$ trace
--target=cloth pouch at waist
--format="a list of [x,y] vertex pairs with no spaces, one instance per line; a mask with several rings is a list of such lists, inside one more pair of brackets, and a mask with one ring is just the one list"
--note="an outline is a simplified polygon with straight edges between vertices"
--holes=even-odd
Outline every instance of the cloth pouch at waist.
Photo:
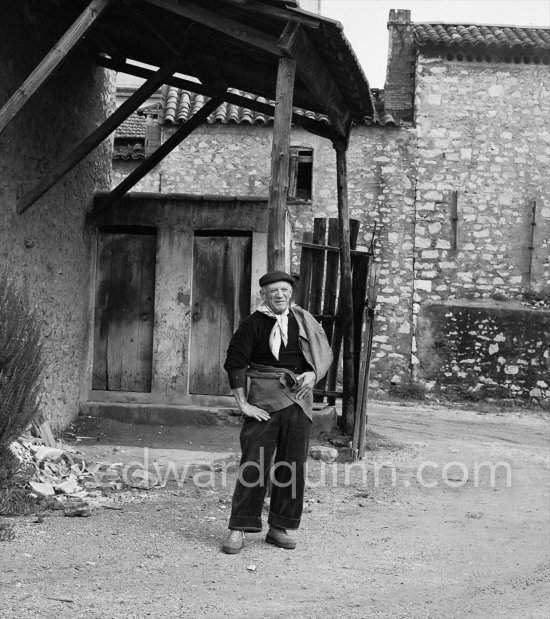
[[250,380],[248,395],[248,402],[270,413],[275,412],[296,403],[301,408],[311,421],[312,418],[313,397],[311,393],[305,398],[297,399],[295,391],[300,387],[295,374],[291,370],[269,366],[251,364],[245,373]]

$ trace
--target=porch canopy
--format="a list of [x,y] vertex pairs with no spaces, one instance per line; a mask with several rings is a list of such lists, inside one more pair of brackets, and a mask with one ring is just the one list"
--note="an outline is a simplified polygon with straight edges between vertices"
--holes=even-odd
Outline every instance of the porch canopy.
[[[338,22],[301,10],[295,0],[91,0],[35,0],[35,11],[57,19],[64,34],[29,77],[0,110],[0,134],[74,48],[85,46],[93,62],[104,67],[146,78],[144,84],[99,127],[71,150],[67,143],[67,153],[31,188],[19,199],[18,212],[23,213],[110,134],[163,84],[178,86],[205,96],[205,105],[96,206],[90,216],[97,217],[125,193],[198,126],[224,101],[236,104],[274,117],[271,179],[269,202],[268,263],[270,269],[281,268],[284,263],[286,198],[288,183],[290,129],[292,121],[332,141],[336,151],[341,260],[341,301],[344,314],[344,392],[344,411],[353,409],[353,376],[351,270],[345,153],[352,124],[363,124],[375,114],[368,82]],[[227,89],[243,91],[266,100],[262,102],[231,92]],[[321,122],[308,112],[326,115],[328,122]]]

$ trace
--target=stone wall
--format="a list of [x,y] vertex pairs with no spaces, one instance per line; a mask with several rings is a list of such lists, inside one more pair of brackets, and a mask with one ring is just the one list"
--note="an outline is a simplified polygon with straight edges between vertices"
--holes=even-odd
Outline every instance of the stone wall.
[[[536,290],[542,296],[550,291],[550,174],[550,72],[542,66],[450,61],[437,57],[418,56],[416,77],[416,225],[414,237],[414,311],[416,319],[428,305],[451,299],[484,299],[507,300],[520,299],[525,290]],[[416,378],[430,380],[434,350],[418,341],[419,354],[413,357]],[[491,319],[491,311],[480,311],[478,330],[482,332],[482,324]],[[536,201],[536,225],[532,227],[533,201]],[[452,220],[454,195],[456,198],[456,224]],[[528,320],[528,313],[516,315],[517,320]],[[457,382],[464,380],[458,369],[454,375]],[[533,250],[529,249],[533,229]]]
[[[425,332],[417,332],[417,320],[426,307],[451,300],[481,300],[489,306],[495,301],[517,304],[526,292],[542,297],[550,291],[550,127],[550,74],[545,66],[460,61],[417,55],[415,78],[407,83],[415,86],[415,126],[353,128],[348,154],[350,216],[361,221],[358,248],[368,248],[375,220],[377,224],[376,254],[381,266],[371,385],[383,389],[413,380],[433,389],[432,366],[434,351],[418,340]],[[269,188],[272,125],[206,125],[197,130],[137,186],[137,190],[225,195],[266,196]],[[294,127],[291,145],[314,149],[312,200],[290,203],[295,242],[300,241],[304,231],[311,230],[314,217],[337,217],[335,154],[330,142]],[[135,164],[117,161],[117,183]],[[294,244],[293,269],[298,270],[299,246]],[[169,125],[163,129],[165,140],[175,129]],[[535,226],[531,226],[535,201]]]
[[541,311],[508,302],[474,302],[465,300],[424,306],[420,312],[417,329],[419,356],[423,359],[422,370],[429,387],[440,393],[459,398],[502,398],[519,397],[541,401],[550,397],[550,311]]
[[[134,187],[132,191],[244,196],[266,196],[269,188],[271,147],[271,126],[225,125],[212,125],[204,124],[181,143],[177,148]],[[136,167],[136,163],[131,161],[115,161],[113,183],[118,183],[132,170]],[[172,125],[163,129],[163,143],[176,131]]]
[[[88,55],[75,52],[56,72],[0,137],[0,267],[26,288],[42,319],[47,368],[42,406],[55,428],[63,427],[76,415],[86,358],[88,315],[90,235],[85,228],[84,215],[91,206],[94,190],[108,188],[110,180],[110,143],[106,143],[89,156],[24,214],[16,214],[16,200],[35,184],[57,159],[80,139],[90,133],[105,117],[114,101],[110,94],[114,89],[105,71],[92,65]],[[50,22],[46,16],[33,13],[30,2],[15,2],[3,15],[0,27],[0,101],[4,102],[15,91],[62,34],[56,22]],[[32,46],[29,42],[28,33],[32,33]]]

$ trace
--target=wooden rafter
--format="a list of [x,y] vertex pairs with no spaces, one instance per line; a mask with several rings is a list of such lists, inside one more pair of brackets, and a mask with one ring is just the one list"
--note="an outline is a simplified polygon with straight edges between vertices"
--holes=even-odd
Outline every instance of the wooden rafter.
[[23,108],[30,99],[48,79],[53,72],[75,47],[81,39],[95,23],[102,13],[106,10],[113,0],[92,0],[92,1],[29,76],[4,105],[0,111],[0,133],[2,133],[9,124]]
[[146,2],[193,21],[218,31],[225,35],[277,56],[281,56],[284,54],[277,45],[277,39],[245,24],[224,16],[195,3],[184,0],[146,0]]
[[18,212],[22,213],[27,209],[106,138],[134,111],[166,81],[181,66],[181,58],[173,57],[167,61],[165,65],[156,72],[99,127],[88,136],[81,141],[75,149],[48,171],[35,187],[26,193],[18,202]]
[[[275,111],[275,106],[271,104],[258,101],[235,93],[228,92],[224,94],[224,100],[229,103],[272,117],[274,117]],[[100,57],[96,61],[100,66],[117,71],[148,79],[153,74],[152,70],[139,66],[126,63],[120,63],[108,58]],[[331,140],[332,135],[330,125],[324,122],[308,118],[301,114],[293,111],[292,118],[292,122],[301,126],[309,132]],[[207,88],[201,84],[183,78],[175,77],[170,77],[165,83],[188,91],[207,96],[211,94]]]
[[206,121],[207,117],[222,103],[221,99],[213,98],[208,101],[191,117],[165,142],[160,146],[134,170],[116,187],[109,194],[102,202],[100,206],[92,212],[92,218],[97,219],[108,207],[119,199],[124,195],[151,170],[187,137],[201,124]]
[[290,7],[282,8],[266,4],[254,2],[250,2],[243,7],[248,12],[255,13],[264,17],[274,18],[286,23],[290,21],[315,29],[320,28],[320,21],[318,17],[310,15],[299,10],[295,10]]

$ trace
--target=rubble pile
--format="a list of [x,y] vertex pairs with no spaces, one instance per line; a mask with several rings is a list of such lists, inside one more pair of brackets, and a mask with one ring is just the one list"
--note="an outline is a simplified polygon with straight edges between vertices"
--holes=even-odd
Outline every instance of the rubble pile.
[[122,463],[94,462],[87,463],[76,449],[68,446],[58,447],[50,447],[45,445],[42,439],[28,436],[20,438],[10,444],[10,450],[25,469],[29,472],[28,483],[35,496],[44,498],[46,505],[52,509],[62,509],[65,516],[90,516],[94,508],[102,507],[110,509],[119,509],[123,503],[140,501],[146,499],[148,495],[142,491],[160,486],[158,478],[151,472],[139,468],[130,470],[124,468]]

